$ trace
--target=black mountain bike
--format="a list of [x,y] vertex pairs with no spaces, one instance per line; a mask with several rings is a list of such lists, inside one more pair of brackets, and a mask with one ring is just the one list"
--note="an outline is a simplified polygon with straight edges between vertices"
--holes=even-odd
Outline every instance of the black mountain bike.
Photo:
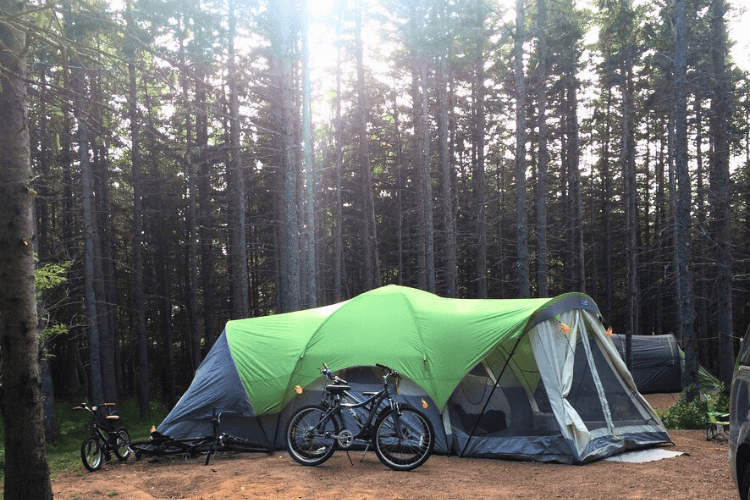
[[218,413],[214,408],[211,420],[213,430],[212,434],[197,438],[177,439],[171,436],[162,434],[154,430],[149,440],[132,442],[130,446],[134,453],[137,461],[146,456],[151,457],[178,456],[188,459],[205,454],[205,465],[209,464],[212,455],[219,451],[238,451],[242,452],[261,451],[269,451],[269,450],[251,441],[225,433],[220,432],[222,413]]
[[[321,404],[302,407],[291,416],[286,433],[287,449],[294,460],[303,465],[313,466],[321,464],[332,456],[336,447],[347,450],[356,442],[365,442],[365,454],[371,443],[380,461],[392,469],[399,471],[412,470],[422,465],[430,456],[434,448],[435,434],[431,423],[425,415],[410,405],[396,402],[389,391],[388,378],[400,379],[401,375],[390,367],[379,364],[375,365],[384,371],[383,380],[383,389],[377,392],[362,392],[366,399],[362,401],[352,394],[347,381],[335,376],[324,363],[320,373],[328,378]],[[354,431],[345,428],[343,414],[345,409],[351,413],[358,428]]]
[[85,402],[72,409],[77,410],[85,410],[91,413],[93,419],[88,425],[92,433],[85,439],[81,447],[81,459],[86,469],[93,472],[101,468],[103,462],[111,460],[112,452],[121,461],[127,460],[130,453],[130,437],[127,431],[122,427],[119,416],[115,414],[114,403],[106,403],[100,406],[88,407]]

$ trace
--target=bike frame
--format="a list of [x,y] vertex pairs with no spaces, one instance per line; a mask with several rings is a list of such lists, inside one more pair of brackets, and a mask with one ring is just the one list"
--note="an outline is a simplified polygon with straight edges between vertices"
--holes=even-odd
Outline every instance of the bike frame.
[[87,425],[91,430],[90,436],[95,438],[99,441],[101,446],[103,446],[103,451],[108,454],[112,452],[116,448],[117,430],[115,430],[105,436],[105,431],[102,430],[100,422],[101,417],[95,414],[95,411],[87,406],[82,406],[78,408],[87,410],[92,415],[92,421]]
[[132,442],[131,447],[136,453],[137,460],[141,455],[154,456],[182,456],[187,459],[207,452],[206,465],[208,465],[211,455],[218,451],[230,450],[249,451],[270,451],[270,450],[248,440],[221,432],[221,415],[238,415],[234,413],[217,413],[215,408],[211,420],[213,431],[211,435],[197,438],[177,439],[153,431],[150,440]]
[[[322,429],[328,421],[338,414],[343,422],[343,410],[348,409],[352,411],[358,408],[364,408],[368,413],[366,419],[362,423],[355,417],[355,421],[359,427],[359,431],[351,436],[351,440],[360,440],[367,441],[371,438],[370,434],[374,421],[381,411],[380,408],[383,401],[388,400],[390,408],[394,410],[394,418],[396,421],[396,431],[399,438],[401,438],[401,427],[398,423],[398,404],[391,396],[387,381],[388,373],[384,377],[384,388],[376,393],[364,392],[363,395],[369,396],[366,400],[361,401],[348,390],[343,391],[340,395],[327,391],[325,398],[332,400],[332,404],[328,410],[324,413],[319,422],[315,427],[316,431]],[[341,400],[347,398],[356,402],[350,403]],[[344,436],[330,436],[337,439]]]

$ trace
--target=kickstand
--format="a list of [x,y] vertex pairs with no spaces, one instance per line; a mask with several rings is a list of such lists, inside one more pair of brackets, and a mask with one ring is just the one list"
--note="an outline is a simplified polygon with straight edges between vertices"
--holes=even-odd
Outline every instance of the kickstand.
[[351,465],[353,466],[353,463],[348,450],[346,450],[346,453]]
[[365,448],[365,449],[360,460],[361,464],[364,460],[364,458],[369,448],[370,443],[368,441]]

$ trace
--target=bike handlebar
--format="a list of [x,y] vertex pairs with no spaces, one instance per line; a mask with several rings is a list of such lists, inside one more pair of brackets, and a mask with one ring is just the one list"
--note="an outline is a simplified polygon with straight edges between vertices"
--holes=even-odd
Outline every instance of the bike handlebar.
[[[321,374],[327,377],[327,378],[335,383],[347,384],[348,382],[335,375],[328,367],[326,363],[323,363],[321,370]],[[384,364],[376,363],[375,366],[386,371],[386,376],[390,376],[400,380],[402,377],[400,373],[392,368]]]
[[399,372],[388,366],[383,364],[376,363],[376,365],[375,366],[386,371],[388,375],[393,377],[399,379],[401,378],[401,374]]
[[321,374],[327,377],[327,378],[335,383],[343,384],[347,384],[347,382],[339,377],[333,374],[333,373],[328,367],[326,363],[323,363],[323,365],[321,369]]

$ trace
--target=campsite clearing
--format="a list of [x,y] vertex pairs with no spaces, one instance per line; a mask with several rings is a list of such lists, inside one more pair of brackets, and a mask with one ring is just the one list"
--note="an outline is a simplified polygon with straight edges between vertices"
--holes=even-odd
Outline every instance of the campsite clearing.
[[[469,498],[538,499],[542,498],[585,499],[667,499],[731,500],[739,498],[729,473],[727,443],[720,441],[706,441],[704,431],[669,431],[675,445],[666,449],[686,453],[681,456],[648,463],[634,464],[600,461],[581,466],[485,459],[473,459],[434,455],[423,467],[408,473],[393,472],[382,465],[373,453],[368,453],[362,463],[354,452],[351,466],[345,453],[339,452],[327,463],[318,467],[302,467],[293,462],[286,452],[227,455],[219,455],[206,467],[201,460],[163,459],[155,462],[130,460],[122,464],[111,462],[98,472],[72,471],[60,474],[53,482],[54,498],[79,500],[117,498],[138,500],[167,499],[203,500],[265,498],[294,499],[352,498],[361,499],[406,499]],[[648,399],[655,408],[667,407],[676,400],[670,395],[649,395]]]

